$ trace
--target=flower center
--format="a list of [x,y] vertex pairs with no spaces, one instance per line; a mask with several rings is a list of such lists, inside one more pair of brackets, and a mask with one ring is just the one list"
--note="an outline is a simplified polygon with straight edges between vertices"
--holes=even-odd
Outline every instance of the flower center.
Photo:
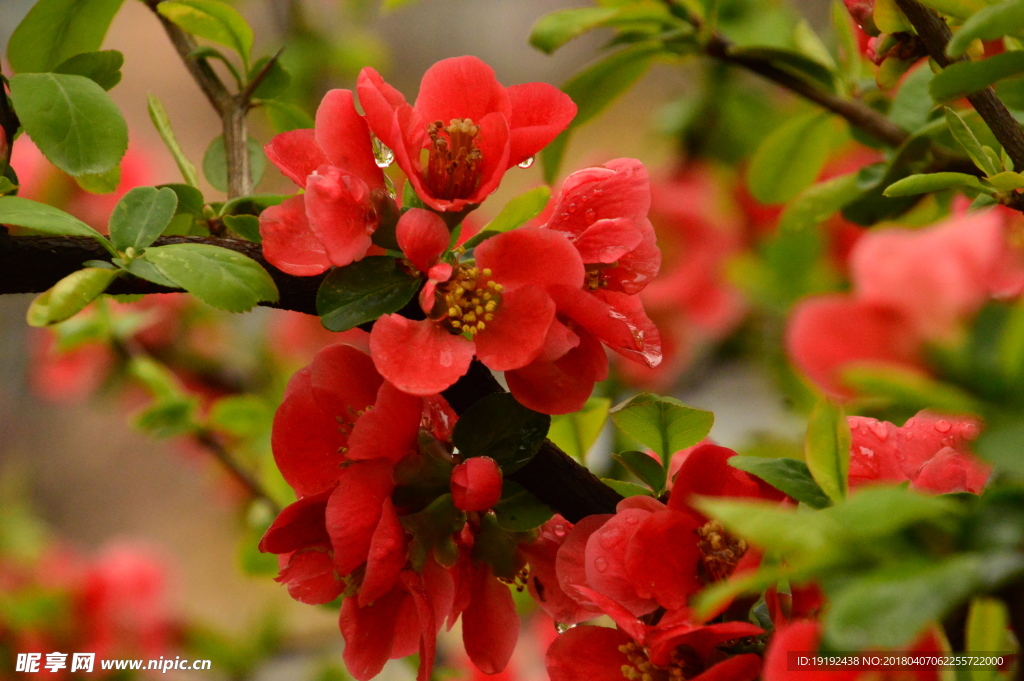
[[623,677],[630,681],[683,681],[694,674],[687,674],[683,659],[674,653],[669,667],[657,666],[651,662],[645,650],[634,641],[618,646],[619,651],[626,655],[630,664],[622,665],[621,670]]
[[428,153],[426,184],[436,198],[449,200],[469,197],[476,188],[480,178],[480,167],[482,159],[482,153],[474,142],[480,128],[470,119],[452,119],[447,127],[439,120],[432,123],[427,127],[431,142]]
[[585,265],[585,272],[584,289],[592,291],[602,288],[607,287],[608,281],[604,271],[618,266],[618,261],[609,264],[599,263]]
[[736,566],[748,550],[748,545],[744,540],[735,538],[727,533],[721,523],[715,520],[711,520],[696,531],[699,537],[698,546],[707,578],[711,581],[719,581],[731,575]]
[[460,265],[454,276],[444,286],[442,292],[446,314],[444,320],[451,329],[458,333],[466,333],[471,337],[486,328],[486,323],[491,321],[501,299],[502,285],[490,280],[485,283],[478,281],[481,276],[488,277],[493,273],[487,268],[481,270],[476,267]]
[[521,593],[526,589],[530,574],[528,565],[519,570],[513,578],[497,577],[498,581],[503,583],[513,588],[518,592]]

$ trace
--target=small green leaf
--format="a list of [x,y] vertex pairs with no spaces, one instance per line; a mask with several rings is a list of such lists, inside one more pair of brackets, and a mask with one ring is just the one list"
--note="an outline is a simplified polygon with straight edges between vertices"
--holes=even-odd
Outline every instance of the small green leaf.
[[[204,176],[214,188],[224,192],[228,190],[227,160],[224,140],[222,135],[216,137],[207,148],[202,163]],[[265,156],[261,145],[254,139],[250,137],[248,141],[248,149],[250,164],[250,172],[253,186],[258,184],[265,171]]]
[[531,460],[544,442],[550,423],[550,416],[533,411],[521,405],[508,393],[500,393],[487,396],[475,403],[461,415],[453,431],[453,442],[463,458],[478,456],[488,456],[497,461],[505,475],[513,473]]
[[420,286],[421,280],[411,276],[399,266],[395,258],[388,256],[370,256],[344,267],[333,269],[322,282],[317,294],[317,311],[325,328],[334,331],[343,331],[376,319],[382,315],[398,311],[413,298]]
[[104,268],[86,268],[77,271],[63,278],[53,287],[36,298],[28,309],[27,321],[30,326],[38,327],[47,326],[66,320],[79,312],[103,292],[118,275],[117,271]]
[[898,7],[895,0],[876,0],[874,7],[873,17],[877,27],[881,32],[890,34],[902,32],[911,31],[913,27],[902,12]]
[[[973,599],[969,608],[966,629],[966,653],[982,654],[1011,649],[1008,638],[1010,624],[1006,605],[996,598],[980,596]],[[994,681],[999,678],[998,670],[994,666],[986,669],[974,668],[970,670],[970,681]]]
[[13,69],[19,73],[47,72],[76,54],[98,51],[114,17],[124,0],[38,0],[11,35],[8,45],[8,57]]
[[930,68],[916,68],[902,82],[891,104],[888,114],[892,122],[911,132],[916,132],[927,124],[935,108],[934,104],[928,92],[934,75]]
[[779,219],[779,231],[795,231],[814,227],[842,209],[856,198],[861,190],[857,180],[857,172],[844,174],[810,186],[788,203]]
[[[291,82],[291,76],[288,70],[281,64],[279,59],[275,59],[273,64],[253,93],[253,97],[260,99],[273,99],[286,91]],[[256,77],[272,57],[262,57],[254,63],[248,74],[249,81]]]
[[966,19],[972,15],[988,6],[985,0],[918,0],[925,6],[960,20]]
[[501,500],[493,508],[498,526],[506,530],[514,532],[525,532],[538,528],[554,515],[553,510],[516,482],[505,479],[503,483]]
[[195,417],[199,406],[197,397],[178,396],[178,397],[159,400],[155,401],[136,415],[134,421],[134,426],[153,437],[162,439],[176,436],[191,431],[195,425]]
[[228,47],[240,55],[244,63],[248,64],[254,38],[252,29],[241,14],[227,3],[216,0],[165,0],[157,5],[157,12],[186,31],[194,35]]
[[260,264],[244,255],[228,249],[210,245],[185,243],[154,247],[146,250],[145,257],[164,277],[214,307],[233,312],[241,312],[249,310],[260,302],[272,302],[278,300],[278,290],[273,280]]
[[198,217],[203,217],[204,213],[205,200],[201,192],[193,186],[186,184],[171,184],[158,185],[157,189],[167,188],[171,189],[175,194],[177,198],[177,203],[176,214],[186,213]]
[[981,405],[969,394],[954,385],[940,381],[918,371],[891,367],[880,369],[869,365],[863,366],[852,365],[842,372],[842,379],[844,383],[866,396],[887,398],[894,405],[915,411],[927,408],[946,413],[980,413]]
[[986,179],[987,183],[990,184],[1000,191],[1008,192],[1020,189],[1024,189],[1024,174],[1011,171],[1004,171]]
[[842,500],[847,494],[851,436],[848,423],[842,408],[827,400],[822,400],[815,407],[809,420],[805,442],[805,456],[807,466],[814,479],[824,492],[835,502]]
[[855,84],[860,81],[862,69],[862,59],[856,35],[853,29],[853,23],[849,13],[844,4],[839,0],[832,0],[831,16],[833,30],[838,39],[840,58],[840,63],[845,81],[850,84]]
[[827,643],[836,650],[899,649],[910,643],[930,623],[937,621],[977,590],[996,588],[1011,577],[1024,571],[1024,556],[1014,553],[997,554],[959,554],[946,559],[914,563],[909,560],[856,577],[830,596],[830,606],[826,612],[824,621]]
[[577,460],[584,461],[586,455],[598,438],[607,419],[610,406],[610,398],[590,397],[581,410],[573,413],[553,416],[548,437],[564,451]]
[[763,141],[751,160],[747,178],[749,188],[754,197],[762,203],[774,204],[789,201],[814,182],[820,173],[839,135],[837,120],[826,112],[815,111],[794,118],[777,129]]
[[88,192],[96,194],[107,194],[115,192],[120,185],[121,177],[121,168],[120,165],[105,173],[80,175],[74,178],[77,184],[83,189]]
[[126,268],[129,273],[135,276],[155,284],[171,288],[178,288],[177,284],[169,280],[165,277],[149,262],[141,258],[137,258],[130,261]]
[[648,447],[658,454],[663,466],[667,466],[672,454],[698,443],[708,435],[714,422],[713,413],[690,407],[671,397],[662,397],[647,393],[642,393],[611,410],[611,417],[618,428],[629,437]]
[[638,496],[653,496],[652,490],[644,486],[633,483],[609,478],[602,478],[601,482],[610,487],[622,496],[626,498]]
[[952,63],[933,77],[929,89],[932,99],[937,102],[949,102],[982,90],[1000,80],[1024,73],[1024,52],[1011,51],[995,55],[985,59]]
[[195,167],[186,157],[177,140],[172,128],[164,106],[155,96],[150,94],[147,98],[149,115],[162,140],[172,155],[186,184],[198,190],[199,182],[198,174]]
[[529,41],[531,45],[549,55],[574,38],[602,25],[617,14],[618,9],[606,7],[584,7],[555,11],[540,18],[531,30]]
[[268,430],[273,418],[273,409],[266,400],[254,395],[234,395],[217,400],[211,407],[208,419],[211,426],[217,429],[239,437],[249,437],[259,434]]
[[626,451],[618,454],[613,454],[613,458],[620,462],[639,479],[647,485],[659,496],[664,490],[666,485],[666,470],[659,462],[646,453],[637,451]]
[[996,167],[984,152],[983,148],[977,138],[958,113],[951,108],[945,107],[945,118],[950,131],[957,142],[961,145],[977,167],[990,176],[998,174],[1001,169]]
[[950,189],[968,189],[978,191],[992,195],[996,193],[992,188],[986,186],[975,176],[963,173],[951,172],[938,172],[932,173],[911,175],[890,185],[884,190],[883,195],[887,197],[900,197],[942,191]]
[[265,111],[275,132],[279,133],[299,129],[314,127],[314,120],[305,110],[294,104],[277,100],[263,100],[261,106]]
[[[797,515],[796,509],[781,507],[777,503],[760,500],[742,500],[717,497],[696,497],[692,502],[693,506],[710,517],[720,520],[727,529],[736,536],[746,538],[758,547],[779,551],[790,560],[799,563],[813,558],[826,552],[830,547],[829,532],[833,523],[824,511]],[[837,553],[834,558],[839,560],[843,557]]]
[[251,215],[225,215],[222,219],[225,225],[236,234],[249,241],[256,243],[262,243],[262,240],[259,229],[259,217]]
[[100,86],[85,76],[47,73],[29,74],[22,73],[10,78],[11,97],[22,126],[46,158],[59,168],[74,176],[104,173],[117,166],[127,149],[128,139],[127,125],[119,109]]
[[106,51],[88,52],[75,55],[64,61],[54,68],[55,73],[79,75],[89,78],[106,90],[110,90],[120,82],[122,75],[120,70],[124,61],[123,54],[116,50],[104,50]]
[[578,106],[577,114],[568,129],[542,151],[541,156],[543,162],[545,181],[551,183],[557,175],[571,131],[594,117],[635,83],[646,71],[656,56],[664,50],[663,44],[655,42],[645,42],[635,44],[613,53],[590,65],[567,81],[562,89]]
[[526,192],[512,199],[501,211],[495,219],[490,222],[476,235],[465,242],[464,246],[468,249],[474,247],[483,241],[498,234],[509,231],[518,227],[540,214],[547,204],[550,197],[550,189],[546,186],[541,186]]
[[108,251],[114,252],[104,236],[88,225],[67,213],[49,205],[16,196],[0,197],[0,224],[6,224],[29,228],[45,234],[78,236],[87,236],[107,244]]
[[814,479],[808,467],[804,462],[790,458],[766,458],[754,456],[734,456],[729,459],[729,464],[735,468],[749,473],[761,479],[768,484],[796,500],[816,509],[821,509],[829,506],[833,503]]
[[171,188],[157,189],[153,187],[137,187],[126,193],[115,206],[109,221],[109,230],[112,243],[118,251],[126,251],[130,246],[137,252],[149,246],[159,237],[174,215],[177,205],[177,196]]
[[1011,420],[998,422],[990,425],[982,434],[975,444],[974,449],[978,455],[994,464],[998,469],[1019,477],[1024,477],[1024,420]]
[[946,49],[948,55],[954,58],[964,54],[974,40],[990,41],[1006,35],[1017,35],[1024,31],[1024,6],[1017,0],[1006,0],[1006,1],[988,6],[975,13],[967,19],[949,42]]

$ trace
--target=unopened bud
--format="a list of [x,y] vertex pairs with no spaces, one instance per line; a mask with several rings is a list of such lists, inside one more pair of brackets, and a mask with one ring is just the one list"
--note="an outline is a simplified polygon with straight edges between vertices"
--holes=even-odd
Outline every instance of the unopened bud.
[[502,489],[502,473],[496,461],[488,457],[481,456],[471,458],[452,469],[451,489],[455,506],[463,511],[483,511],[491,508],[500,500]]

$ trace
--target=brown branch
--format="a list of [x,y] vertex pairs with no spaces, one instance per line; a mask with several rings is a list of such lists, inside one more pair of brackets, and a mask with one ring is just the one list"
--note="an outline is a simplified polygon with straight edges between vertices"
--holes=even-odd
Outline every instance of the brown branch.
[[[109,260],[110,256],[96,241],[87,237],[10,236],[0,227],[0,294],[39,293],[47,290],[64,277],[79,269],[86,260]],[[533,460],[510,477],[573,523],[590,514],[615,513],[615,505],[622,497],[548,440]],[[316,315],[316,294],[323,276],[299,277],[281,272],[266,261],[258,244],[242,240],[208,237],[161,237],[153,245],[181,243],[205,243],[221,246],[247,255],[265,267],[277,285],[280,293],[280,301],[264,305]],[[484,365],[475,362],[467,374],[443,394],[459,414],[482,397],[503,390]],[[167,293],[177,291],[132,277],[124,277],[114,282],[107,292],[113,294],[142,294]],[[409,309],[401,311],[410,317],[420,310],[414,298]]]
[[246,491],[252,499],[261,501],[269,506],[275,517],[282,509],[259,481],[245,469],[237,461],[220,441],[213,432],[206,429],[201,429],[192,435],[193,439],[207,450],[221,465]]
[[[1016,168],[1024,168],[1024,132],[990,86],[966,97],[989,127],[996,138],[1013,161]],[[933,60],[944,68],[956,61],[968,61],[966,56],[952,61],[946,54],[946,49],[952,34],[948,26],[938,15],[914,0],[897,0],[897,5],[914,27]]]

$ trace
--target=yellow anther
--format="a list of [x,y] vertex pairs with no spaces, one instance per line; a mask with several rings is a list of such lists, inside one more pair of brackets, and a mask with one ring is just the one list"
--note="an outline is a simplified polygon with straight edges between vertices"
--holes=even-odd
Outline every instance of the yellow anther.
[[485,327],[485,322],[483,321],[479,321],[476,326],[477,330],[479,331],[484,329]]
[[494,289],[498,292],[502,292],[504,289],[503,285],[499,284],[494,284]]
[[461,327],[461,323],[460,321],[456,319],[452,319],[450,322],[453,327],[455,328],[459,328]]
[[449,316],[454,317],[458,317],[461,313],[460,309],[455,306],[453,306],[448,309],[448,312]]
[[476,305],[475,308],[475,314],[480,315],[484,314],[484,309],[481,305]]
[[489,321],[493,320],[494,315],[490,313],[488,313],[484,315],[484,319],[485,321]]
[[491,269],[489,268],[484,268],[482,272],[484,276],[491,276],[493,273]]
[[497,305],[496,301],[490,300],[489,300],[484,307],[487,312],[493,312],[495,309]]

